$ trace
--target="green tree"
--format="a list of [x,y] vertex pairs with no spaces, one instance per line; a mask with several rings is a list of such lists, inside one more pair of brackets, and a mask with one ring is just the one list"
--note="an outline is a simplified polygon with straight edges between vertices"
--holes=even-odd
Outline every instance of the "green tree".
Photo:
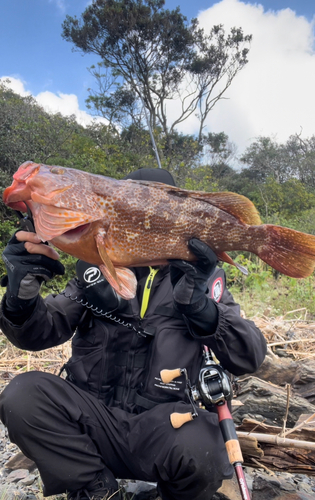
[[289,178],[292,173],[286,161],[284,161],[285,155],[285,147],[279,144],[268,137],[258,137],[246,150],[240,159],[242,163],[246,165],[247,172],[247,176],[256,182],[261,183],[265,182],[267,178],[272,177],[279,183],[283,182]]
[[[221,98],[237,74],[246,65],[251,35],[244,35],[241,28],[232,28],[227,36],[222,25],[214,26],[208,35],[200,28],[196,19],[189,24],[178,8],[172,11],[163,9],[164,0],[95,0],[81,15],[81,20],[68,16],[63,24],[63,37],[74,44],[79,51],[97,54],[101,59],[97,69],[93,70],[99,85],[99,91],[91,93],[88,103],[112,123],[119,124],[127,117],[133,124],[143,123],[142,104],[149,117],[151,127],[155,132],[159,126],[167,140],[165,150],[170,158],[173,148],[172,135],[178,125],[192,115],[196,115],[199,120],[198,142],[201,143],[206,118],[216,103]],[[171,121],[168,111],[167,104],[171,99],[181,103],[176,116]]]
[[305,139],[301,138],[300,134],[296,134],[289,137],[285,145],[287,165],[289,164],[292,172],[302,183],[314,189],[315,189],[315,136]]

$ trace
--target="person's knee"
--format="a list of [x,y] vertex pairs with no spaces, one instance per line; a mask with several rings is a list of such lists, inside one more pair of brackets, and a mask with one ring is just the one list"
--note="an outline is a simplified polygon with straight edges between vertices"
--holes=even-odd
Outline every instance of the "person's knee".
[[206,484],[212,480],[216,482],[229,474],[231,467],[228,460],[223,438],[217,423],[217,416],[209,414],[201,415],[197,419],[184,425],[179,431],[173,444],[173,448],[170,455],[172,465],[178,463],[179,467],[173,471],[174,476],[181,474],[192,478],[200,484]]
[[0,395],[0,417],[4,425],[8,426],[8,422],[13,415],[24,417],[27,415],[32,415],[34,412],[35,403],[40,396],[42,387],[46,384],[47,376],[48,374],[41,372],[37,372],[29,372],[17,375],[9,384]]

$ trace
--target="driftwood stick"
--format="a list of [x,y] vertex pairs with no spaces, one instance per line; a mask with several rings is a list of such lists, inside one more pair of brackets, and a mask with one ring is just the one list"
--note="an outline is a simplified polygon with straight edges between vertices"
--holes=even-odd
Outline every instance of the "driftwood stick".
[[311,343],[315,342],[315,340],[314,338],[310,338],[308,339],[302,339],[288,340],[280,342],[268,343],[268,347],[272,347],[273,346],[286,344],[299,343],[309,342]]
[[290,395],[290,391],[291,387],[290,384],[286,384],[287,394],[286,410],[285,415],[283,421],[283,426],[282,430],[280,434],[280,437],[285,437],[286,425],[289,409]]
[[307,314],[307,310],[304,306],[303,308],[301,308],[294,310],[286,312],[283,317],[284,319],[287,315],[301,311],[305,311]]
[[298,425],[293,428],[292,428],[286,432],[286,436],[287,436],[292,433],[298,430],[306,425],[307,423],[312,422],[315,417],[315,413],[312,414],[312,415]]
[[31,371],[30,370],[31,364],[31,356],[30,352],[27,352],[27,372]]
[[262,468],[266,470],[270,475],[275,476],[275,473],[263,464],[259,462],[259,461],[252,457],[250,457],[250,460],[254,462],[257,465]]
[[[311,450],[315,450],[315,442],[304,441],[300,440],[294,439],[283,438],[278,435],[274,435],[258,433],[251,433],[250,436],[258,441],[266,443],[273,444],[277,445],[281,447],[289,447],[303,449]],[[240,437],[244,437],[248,436],[248,432],[237,431],[237,435]]]

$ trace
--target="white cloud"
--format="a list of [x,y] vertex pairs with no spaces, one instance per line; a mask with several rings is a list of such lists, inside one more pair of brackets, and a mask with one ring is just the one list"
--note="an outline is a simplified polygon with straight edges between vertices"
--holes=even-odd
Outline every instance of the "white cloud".
[[49,113],[58,113],[58,112],[64,116],[74,115],[79,124],[85,126],[90,124],[95,121],[106,123],[106,120],[101,118],[96,118],[90,115],[86,112],[79,109],[79,104],[77,96],[73,94],[65,94],[61,93],[55,94],[49,91],[45,91],[38,94],[35,98],[40,105]]
[[[64,116],[74,115],[78,123],[83,126],[91,125],[95,121],[99,123],[108,123],[105,119],[98,117],[94,117],[79,108],[79,104],[77,96],[73,94],[65,94],[61,93],[55,94],[49,91],[45,91],[33,96],[38,103],[46,112],[54,114],[55,113],[59,113]],[[25,89],[25,82],[17,78],[4,76],[0,78],[0,81],[5,83],[15,92],[23,96],[31,95],[31,93]]]
[[65,13],[66,9],[65,0],[49,0],[49,3],[52,3],[56,5],[57,7],[61,12],[61,13]]
[[24,88],[25,83],[24,81],[17,77],[7,76],[2,76],[4,77],[0,77],[0,82],[4,84],[8,87],[10,88],[16,93],[24,97],[30,95],[32,94],[30,92],[25,90],[25,86]]
[[[261,5],[254,5],[235,0],[223,0],[210,8],[200,13],[199,18],[201,26],[208,30],[215,24],[223,24],[226,31],[233,27],[242,27],[245,34],[253,34],[253,39],[249,55],[249,64],[238,74],[224,96],[229,99],[218,102],[208,118],[208,130],[216,132],[223,131],[229,135],[230,140],[236,143],[241,153],[257,135],[265,135],[274,137],[280,142],[285,142],[291,134],[302,132],[303,137],[309,137],[315,133],[314,123],[315,105],[315,64],[314,41],[314,23],[288,9],[277,11],[265,11]],[[181,130],[186,133],[194,133],[194,120],[187,120],[182,125]]]
[[[238,74],[225,94],[225,99],[218,102],[208,117],[208,131],[220,132],[224,131],[237,146],[240,154],[259,135],[269,136],[281,142],[285,142],[291,134],[302,132],[302,137],[309,137],[315,133],[314,121],[315,109],[315,79],[314,24],[302,16],[298,16],[289,8],[278,11],[271,10],[265,11],[261,5],[247,3],[237,0],[223,0],[199,14],[200,25],[209,31],[214,24],[223,24],[226,32],[232,27],[242,27],[245,34],[253,34],[253,39],[249,55],[249,64]],[[83,126],[92,122],[94,118],[84,111],[80,110],[77,97],[72,94],[42,92],[34,98],[48,111],[69,115],[74,114]],[[196,133],[199,127],[194,116],[182,123],[180,130],[190,134]],[[29,95],[26,85],[19,77],[11,78],[13,89],[23,95]],[[175,111],[176,103],[172,103],[167,109],[171,116]]]

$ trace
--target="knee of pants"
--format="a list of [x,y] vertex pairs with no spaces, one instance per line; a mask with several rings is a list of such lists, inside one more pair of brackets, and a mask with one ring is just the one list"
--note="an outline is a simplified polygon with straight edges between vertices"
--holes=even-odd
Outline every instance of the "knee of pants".
[[8,427],[11,420],[21,419],[26,417],[29,418],[34,414],[36,405],[41,396],[42,392],[41,390],[46,383],[49,376],[49,374],[35,371],[17,375],[9,384],[0,395],[0,417],[3,423]]
[[[188,478],[189,476],[201,484],[207,484],[210,478],[215,482],[231,474],[231,467],[227,457],[223,438],[215,415],[200,415],[197,419],[182,426],[178,431],[171,453],[171,466],[173,478],[183,474]],[[176,463],[177,467],[173,468]]]

